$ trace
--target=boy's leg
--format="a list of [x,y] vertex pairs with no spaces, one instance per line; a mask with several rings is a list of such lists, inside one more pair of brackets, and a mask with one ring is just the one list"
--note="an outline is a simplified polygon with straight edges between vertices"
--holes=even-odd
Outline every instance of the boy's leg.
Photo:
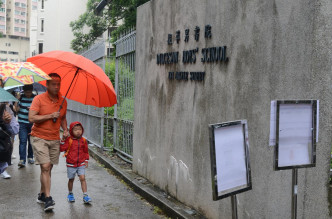
[[87,186],[85,178],[85,175],[79,175],[80,183],[81,181],[81,186],[83,193],[87,193]]
[[69,179],[68,182],[68,189],[69,193],[71,193],[73,189],[73,183],[75,178],[71,178],[73,179]]

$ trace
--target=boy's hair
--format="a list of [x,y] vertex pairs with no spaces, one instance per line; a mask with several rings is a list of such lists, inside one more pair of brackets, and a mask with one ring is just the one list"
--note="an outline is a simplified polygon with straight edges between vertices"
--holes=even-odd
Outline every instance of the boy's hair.
[[33,85],[31,84],[27,84],[29,85],[24,85],[23,87],[23,91],[32,91],[33,89]]

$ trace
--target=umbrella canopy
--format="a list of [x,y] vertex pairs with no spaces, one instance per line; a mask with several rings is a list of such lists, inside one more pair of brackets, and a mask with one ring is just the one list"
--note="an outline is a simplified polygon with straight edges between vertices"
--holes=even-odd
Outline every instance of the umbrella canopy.
[[[100,107],[110,107],[117,103],[116,96],[113,86],[110,80],[101,68],[90,60],[84,57],[71,52],[59,51],[52,51],[28,58],[28,61],[33,63],[47,73],[58,73],[61,77],[61,88],[60,92],[65,95],[68,90],[67,98],[77,101],[86,105],[90,105]],[[45,82],[41,82],[41,84],[45,84]]]
[[51,78],[44,72],[32,63],[26,62],[0,62],[0,74],[2,77],[5,87],[9,86],[10,87],[22,85],[27,84],[32,84],[32,83],[41,81],[46,80],[50,80]]
[[10,101],[16,102],[18,101],[15,97],[8,92],[2,88],[0,86],[0,102],[12,102]]

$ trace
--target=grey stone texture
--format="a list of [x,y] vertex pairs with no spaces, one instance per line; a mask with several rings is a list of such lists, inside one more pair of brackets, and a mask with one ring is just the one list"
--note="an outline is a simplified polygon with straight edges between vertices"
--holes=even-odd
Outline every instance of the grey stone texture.
[[[186,204],[195,208],[209,218],[231,218],[231,205],[230,198],[217,201],[212,201],[209,140],[208,124],[244,119],[248,121],[253,190],[238,195],[238,210],[239,218],[291,218],[291,170],[273,171],[274,148],[269,146],[270,102],[275,99],[320,99],[320,114],[319,141],[317,145],[316,168],[299,169],[298,206],[298,218],[328,218],[328,179],[330,156],[332,141],[332,75],[331,38],[332,4],[331,0],[295,0],[291,1],[271,0],[234,1],[230,0],[152,0],[138,8],[137,17],[135,106],[133,171],[147,178],[157,186]],[[194,64],[182,64],[182,50],[200,48],[199,57],[202,48],[227,45],[229,63],[202,64],[199,60]],[[205,82],[179,81],[169,81],[168,71],[206,71]],[[180,51],[180,63],[171,65],[156,65],[157,54],[172,51]],[[173,34],[173,42],[176,30],[181,30],[181,43],[167,46],[167,34]],[[204,27],[209,23],[212,27],[212,39],[204,39]],[[193,37],[195,25],[201,28],[200,40],[196,42]],[[184,31],[190,28],[190,39],[188,43],[184,43]]]

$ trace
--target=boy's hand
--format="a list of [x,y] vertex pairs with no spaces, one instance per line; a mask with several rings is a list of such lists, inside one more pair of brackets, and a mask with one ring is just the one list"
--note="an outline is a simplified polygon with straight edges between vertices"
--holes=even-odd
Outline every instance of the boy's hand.
[[88,161],[85,161],[85,165],[87,169],[88,167]]

